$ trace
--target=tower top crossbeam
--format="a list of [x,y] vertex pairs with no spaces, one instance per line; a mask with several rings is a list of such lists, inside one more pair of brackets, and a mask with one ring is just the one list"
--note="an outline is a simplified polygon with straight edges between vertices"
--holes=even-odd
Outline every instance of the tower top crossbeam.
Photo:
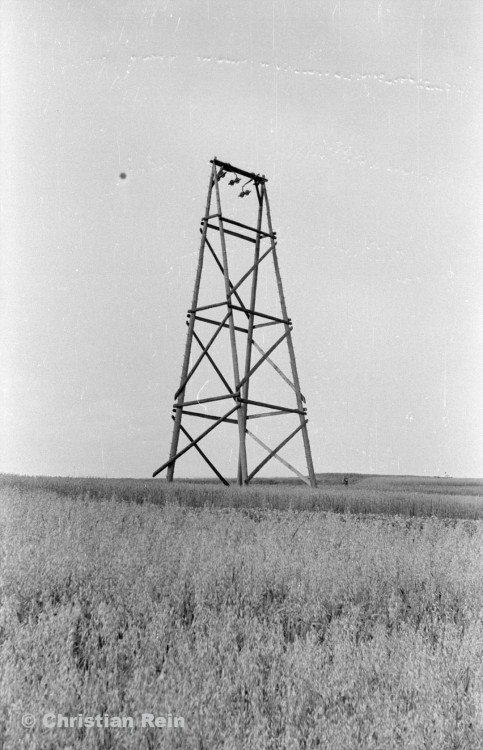
[[234,166],[227,162],[221,161],[215,158],[209,162],[222,168],[223,171],[227,172],[231,172],[251,179],[257,184],[265,183],[268,181],[266,177],[258,174],[253,173]]

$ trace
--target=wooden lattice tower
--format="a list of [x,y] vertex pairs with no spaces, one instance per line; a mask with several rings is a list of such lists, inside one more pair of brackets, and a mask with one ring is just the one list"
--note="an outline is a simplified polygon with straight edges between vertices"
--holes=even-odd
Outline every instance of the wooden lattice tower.
[[[238,483],[246,486],[273,456],[311,487],[317,487],[307,428],[305,400],[301,393],[291,333],[292,325],[287,313],[277,255],[277,237],[272,225],[265,178],[216,159],[212,160],[205,215],[201,222],[201,241],[192,304],[188,312],[188,329],[179,387],[175,395],[173,420],[174,424],[169,459],[154,472],[154,477],[167,468],[167,480],[172,481],[176,462],[193,447],[224,484],[230,484],[200,446],[201,441],[216,430],[231,424],[232,442],[238,451]],[[274,449],[268,446],[253,429],[248,429],[248,423],[263,417],[279,417],[295,420],[296,426],[283,436]],[[229,189],[231,197],[247,198],[243,207],[250,210],[255,197],[256,226],[228,218],[222,212],[221,195]],[[222,300],[214,298],[214,283],[209,288],[208,304],[200,304],[200,290],[207,259],[211,257],[218,275],[223,277]],[[307,469],[306,477],[278,454],[299,432],[302,437]],[[208,397],[200,398],[200,387],[196,398],[186,395],[199,376],[200,366],[210,368],[210,373],[221,389]],[[268,368],[295,403],[273,403],[281,400],[278,386],[269,390],[269,399],[252,397],[254,385],[267,389],[269,378],[263,374]],[[274,294],[262,304],[259,282],[261,268],[265,275],[270,274],[274,284]],[[232,272],[238,256],[246,264],[246,243],[254,247],[254,255],[248,259],[249,267],[234,279],[230,275],[228,257]],[[264,451],[264,458],[250,467],[247,452],[247,435],[252,442],[255,452]],[[198,424],[200,418],[211,422],[210,426],[195,436],[186,428],[187,419]],[[284,348],[291,377],[273,360]],[[229,338],[228,355],[215,355],[215,350],[224,336]],[[211,334],[206,344],[199,334],[201,329],[208,327]],[[231,378],[223,373],[226,356],[230,359]],[[187,444],[179,449],[180,432],[187,438]],[[278,308],[276,316],[266,309],[274,302]],[[264,340],[268,335],[277,337],[267,347]],[[220,319],[206,317],[207,311],[213,311]],[[263,335],[263,348],[255,339]],[[231,402],[228,410],[222,403],[226,400]],[[241,193],[237,193],[237,185],[242,182]],[[207,406],[218,413],[207,413]],[[200,353],[192,352],[195,343]],[[266,267],[272,257],[271,270]],[[221,182],[227,175],[232,178]]]

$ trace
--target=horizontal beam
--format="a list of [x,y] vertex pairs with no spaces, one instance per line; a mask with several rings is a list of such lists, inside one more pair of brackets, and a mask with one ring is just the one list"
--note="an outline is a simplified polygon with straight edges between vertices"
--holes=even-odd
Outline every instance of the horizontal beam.
[[182,404],[177,404],[176,402],[173,406],[173,409],[182,408],[185,406],[192,406],[204,403],[214,402],[215,401],[225,400],[229,398],[239,398],[237,393],[232,392],[228,394],[220,396],[212,397],[191,401],[186,401]]
[[272,316],[252,310],[248,308],[231,304],[230,303],[230,308],[236,310],[246,313],[248,315],[253,315],[274,321],[275,322],[291,325],[291,319],[287,319],[287,320],[280,318]]
[[221,216],[221,221],[226,222],[254,232],[259,235],[263,238],[269,237],[276,240],[276,233],[271,234],[237,221]]
[[[219,321],[214,320],[206,318],[201,316],[195,315],[195,319],[199,321],[209,323],[215,325],[219,325]],[[234,330],[236,330],[244,333],[248,333],[248,329],[242,327],[236,326],[234,326]],[[221,326],[224,328],[228,328],[230,327],[228,323],[225,323]]]
[[[223,228],[223,233],[237,237],[254,244],[258,241],[257,240],[237,232]],[[220,231],[220,227],[212,224],[207,223],[207,227],[215,230]]]
[[201,306],[193,309],[188,310],[188,314],[196,313],[196,312],[210,309],[222,306],[226,306],[226,299],[225,301],[208,305]]
[[[245,399],[241,397],[238,400],[242,403],[246,403],[250,405],[258,406],[279,411],[304,415],[306,414],[305,408],[303,411],[296,409],[292,409],[284,407],[263,402],[260,402],[249,399]],[[197,401],[192,403],[198,403]]]
[[226,172],[233,172],[237,174],[242,175],[253,180],[257,183],[264,183],[268,180],[263,176],[257,175],[255,174],[234,166],[229,163],[223,162],[217,159],[214,159],[209,162],[223,168]]
[[[215,415],[210,415],[203,413],[182,409],[183,415],[187,415],[199,417],[214,421],[220,418]],[[227,418],[222,421],[230,423],[237,424],[238,420],[229,418]]]
[[253,329],[262,328],[260,327],[265,327],[273,325],[278,324],[279,321],[268,321],[264,323],[260,323],[253,326]]
[[252,419],[261,418],[267,417],[276,416],[286,415],[288,411],[284,411],[276,410],[277,411],[272,411],[255,414],[251,415],[247,415],[246,420]]

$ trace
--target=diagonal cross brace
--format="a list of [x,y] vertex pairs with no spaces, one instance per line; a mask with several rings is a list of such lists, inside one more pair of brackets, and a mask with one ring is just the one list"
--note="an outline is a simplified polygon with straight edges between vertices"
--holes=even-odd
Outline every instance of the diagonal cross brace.
[[191,448],[194,447],[207,435],[235,411],[240,408],[240,404],[237,403],[236,405],[220,418],[187,446],[176,453],[176,455],[171,458],[155,471],[152,476],[155,477],[166,468],[174,463]]
[[[194,444],[193,439],[190,434],[181,423],[180,428],[183,433],[194,446],[196,450],[210,467],[216,475],[225,486],[229,486],[229,483],[217,469],[207,456],[197,444]],[[173,422],[175,418],[173,415]]]
[[[273,251],[274,247],[274,242],[260,257],[256,263],[252,265],[252,266],[239,280],[236,285],[231,285],[231,295],[235,294],[238,289],[242,284],[254,271],[260,264],[268,255],[269,253]],[[241,305],[241,300],[239,300]]]
[[[234,295],[248,318],[249,316],[249,312],[242,300],[237,291],[239,287],[269,253],[276,248],[274,243],[245,274],[241,278],[235,286],[230,281],[231,295]],[[267,357],[267,363],[271,365],[272,367],[292,389],[295,393],[296,391],[295,385],[271,359]],[[206,238],[206,243],[211,253],[221,272],[223,273],[223,267],[208,239]],[[252,337],[252,344],[262,356],[265,352]],[[301,394],[302,401],[305,402],[305,397]]]
[[[297,476],[306,484],[310,487],[310,481],[300,472],[288,462],[276,453],[272,455],[276,459],[290,470]],[[271,451],[270,447],[268,446],[253,433],[247,429],[247,433],[256,442],[267,451],[270,453]]]
[[264,458],[258,465],[250,474],[247,479],[249,482],[269,460],[278,453],[278,451],[288,443],[307,423],[308,420],[303,420],[299,426],[274,449],[270,451],[269,455]]
[[[231,387],[225,378],[213,359],[210,354],[206,350],[206,356],[208,360],[211,364],[215,370],[228,392],[231,393]],[[194,330],[193,335],[195,339],[203,351],[205,349],[203,344],[201,340],[198,336]]]
[[[274,362],[269,358],[267,358],[267,361],[272,367],[291,388],[296,391],[295,387],[293,383]],[[257,344],[252,337],[252,342],[253,346],[257,349],[260,354],[264,354],[264,350]],[[305,402],[305,398],[301,393],[302,401]]]
[[219,324],[215,332],[206,347],[203,347],[203,352],[195,363],[178,389],[174,397],[176,399],[184,390],[188,382],[207,353],[209,349],[224,326],[224,325],[233,312],[230,309],[223,319]]
[[268,359],[269,355],[283,342],[290,333],[291,329],[289,328],[263,355],[258,361],[250,370],[246,376],[242,379],[240,383],[240,387],[246,383],[247,381],[261,365],[264,361]]

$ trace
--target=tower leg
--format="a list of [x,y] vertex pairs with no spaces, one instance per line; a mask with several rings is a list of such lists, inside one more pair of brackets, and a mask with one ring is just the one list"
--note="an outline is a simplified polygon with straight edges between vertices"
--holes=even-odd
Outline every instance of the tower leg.
[[[257,193],[259,204],[257,223],[257,234],[254,253],[252,281],[249,310],[253,311],[248,314],[248,327],[245,359],[244,382],[242,389],[242,396],[247,401],[249,393],[249,376],[251,365],[251,361],[253,341],[253,332],[255,320],[254,310],[256,309],[256,299],[257,291],[260,250],[260,242],[264,200],[265,194],[265,186],[262,182],[259,192],[257,185]],[[243,427],[243,433],[246,437],[248,404],[245,400],[241,405],[240,416]]]
[[[209,184],[202,235],[199,252],[198,263],[191,308],[192,311],[197,307],[203,263],[208,221],[210,211],[212,192],[216,174],[216,168],[213,163]],[[195,315],[191,314],[189,321],[180,384],[184,383],[188,372],[193,336],[195,321]],[[176,456],[178,445],[181,425],[182,413],[182,408],[177,408],[175,414],[169,460]],[[174,474],[175,462],[168,466],[167,473],[167,481],[172,482]],[[185,387],[178,396],[176,403],[177,406],[182,407],[185,397]]]
[[[231,312],[229,319],[229,327],[232,356],[234,380],[234,391],[237,395],[238,400],[240,397],[240,382],[238,358],[233,313],[231,309],[231,293],[226,245],[222,217],[221,203],[218,182],[218,176],[215,171],[214,179],[217,205],[220,240],[222,255],[223,269],[227,307]],[[246,435],[240,407],[237,412],[239,439],[239,464],[238,481],[239,485],[246,484],[248,474],[246,448]]]
[[[289,323],[285,323],[285,330],[287,334],[287,343],[292,373],[293,382],[295,387],[297,406],[300,412],[304,410],[293,345]],[[311,487],[316,488],[317,484],[313,464],[310,445],[305,416],[301,413],[299,416],[300,420],[306,460],[309,479]],[[288,318],[286,306],[276,250],[275,243],[272,254],[283,320],[288,320]],[[270,235],[273,231],[268,196],[265,196],[266,204],[267,219]]]

